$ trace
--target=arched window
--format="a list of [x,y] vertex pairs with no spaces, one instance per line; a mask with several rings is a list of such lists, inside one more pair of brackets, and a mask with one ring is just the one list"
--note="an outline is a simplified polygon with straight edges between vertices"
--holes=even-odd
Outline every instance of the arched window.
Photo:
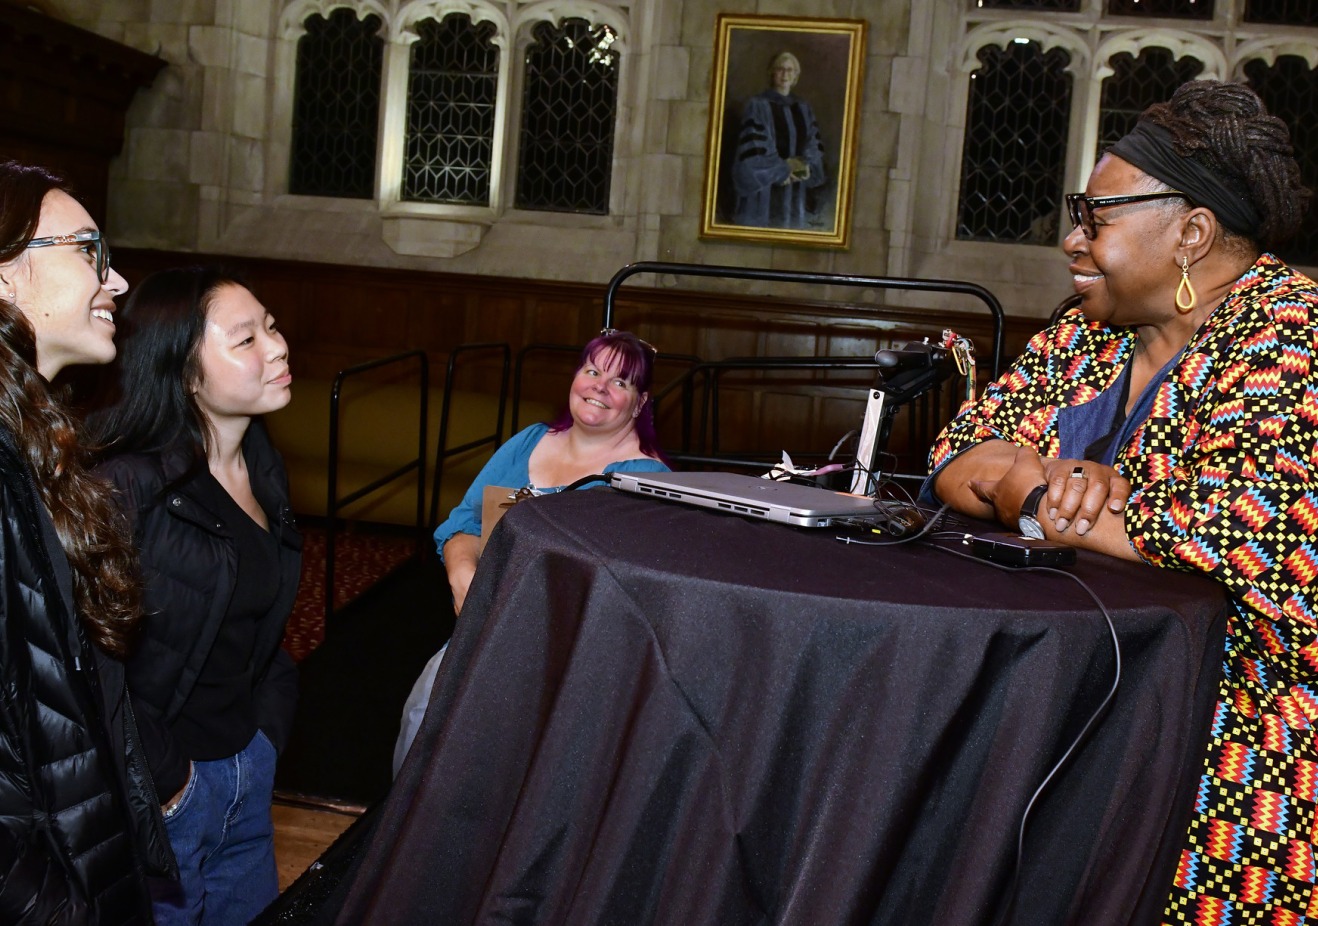
[[293,193],[350,198],[371,198],[374,193],[381,78],[384,42],[379,35],[381,19],[372,14],[359,19],[352,10],[339,8],[327,16],[311,15],[305,22],[305,33],[298,41],[290,158],[289,190]]
[[[1168,99],[1183,82],[1204,76],[1249,81],[1273,113],[1288,123],[1306,184],[1318,190],[1318,69],[1318,7],[1318,3],[1281,0],[1088,0],[1063,10],[1051,0],[963,0],[964,62],[977,53],[980,66],[968,74],[955,239],[1054,246],[1069,229],[1048,225],[1044,217],[1059,216],[1059,182],[1083,188],[1088,170],[1107,147],[1127,133],[1148,105]],[[1314,209],[1306,223],[1304,236],[1282,256],[1307,266],[1318,265],[1318,211]],[[1045,34],[1051,51],[1045,54],[1036,37]],[[1131,20],[1153,18],[1147,27]]]
[[607,214],[613,154],[613,128],[616,121],[619,62],[617,53],[611,49],[617,36],[609,26],[592,27],[586,20],[565,18],[558,26],[543,21],[533,28],[534,41],[526,53],[525,89],[521,123],[516,206],[524,209]]
[[[1258,58],[1244,64],[1244,73],[1248,83],[1258,93],[1270,112],[1288,124],[1305,185],[1318,192],[1318,74],[1305,59],[1295,55],[1280,55],[1272,65]],[[1308,265],[1318,265],[1318,202],[1308,209],[1299,237],[1282,249],[1279,256],[1288,261]]]
[[[430,217],[487,224],[511,199],[516,209],[600,215],[609,214],[623,44],[632,0],[596,0],[530,5],[521,0],[287,0],[282,22],[285,36],[296,41],[288,183],[290,194],[377,199],[387,216]],[[521,35],[525,53],[510,53],[510,38]]]
[[488,205],[490,197],[491,166],[493,162],[496,99],[500,53],[492,39],[496,28],[491,22],[473,23],[467,14],[449,14],[440,22],[428,19],[417,24],[418,41],[412,45],[409,73],[408,114],[402,196],[404,200],[456,204]]
[[1180,84],[1200,76],[1204,68],[1202,62],[1188,56],[1176,59],[1171,50],[1151,45],[1135,55],[1129,52],[1119,52],[1109,61],[1113,73],[1103,81],[1102,85],[1096,158],[1133,128],[1140,114],[1150,105],[1168,99]]
[[1050,244],[1056,239],[1062,198],[1072,91],[1068,52],[1058,47],[1045,52],[1038,43],[1017,41],[1002,48],[991,44],[978,51],[981,66],[971,74],[962,162],[957,232],[960,239]]

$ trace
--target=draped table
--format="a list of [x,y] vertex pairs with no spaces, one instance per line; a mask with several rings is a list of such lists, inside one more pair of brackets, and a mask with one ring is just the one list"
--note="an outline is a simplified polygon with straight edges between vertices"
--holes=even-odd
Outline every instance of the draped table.
[[1156,919],[1173,875],[1220,678],[1226,603],[1210,580],[1082,552],[1069,572],[1089,583],[1109,612],[1120,642],[1120,682],[1109,708],[1033,803],[1018,853],[1022,818],[1045,777],[1076,739],[1113,684],[1116,660],[1108,625],[1092,598],[1067,577],[967,561],[926,542],[876,547],[840,543],[831,530],[802,530],[599,489],[535,498],[508,511],[486,548],[415,744],[389,795],[339,918],[341,923],[698,924],[822,924],[1127,923]]

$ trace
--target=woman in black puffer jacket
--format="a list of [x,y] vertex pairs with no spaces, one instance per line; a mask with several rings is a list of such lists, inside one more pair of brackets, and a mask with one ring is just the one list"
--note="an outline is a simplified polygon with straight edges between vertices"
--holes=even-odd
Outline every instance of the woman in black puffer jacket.
[[49,383],[67,365],[109,362],[114,356],[113,297],[128,287],[110,267],[108,249],[87,212],[44,170],[3,161],[0,165],[0,923],[134,924],[152,921],[143,879],[146,872],[172,873],[173,863],[154,790],[125,693],[123,667],[114,657],[126,657],[139,620],[139,593],[132,549],[104,485],[92,479],[81,463],[73,421],[52,394]]

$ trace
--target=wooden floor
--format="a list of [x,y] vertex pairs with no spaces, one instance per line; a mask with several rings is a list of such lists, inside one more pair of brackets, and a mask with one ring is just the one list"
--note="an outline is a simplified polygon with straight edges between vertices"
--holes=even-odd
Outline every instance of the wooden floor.
[[275,831],[275,852],[281,893],[296,880],[338,837],[363,812],[363,808],[351,805],[325,804],[277,795],[273,807],[273,816]]

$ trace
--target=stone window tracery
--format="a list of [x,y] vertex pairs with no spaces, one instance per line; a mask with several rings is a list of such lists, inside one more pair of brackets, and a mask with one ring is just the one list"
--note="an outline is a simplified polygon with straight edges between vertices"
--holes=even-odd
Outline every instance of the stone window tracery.
[[[1059,172],[1078,190],[1104,149],[1128,130],[1144,107],[1167,98],[1183,81],[1206,77],[1247,81],[1272,111],[1289,123],[1306,185],[1318,188],[1318,132],[1308,128],[1318,124],[1318,36],[1317,4],[1264,0],[1086,0],[1060,13],[1048,0],[967,0],[961,61],[967,92],[955,231],[956,239],[1052,245],[1068,232],[1060,214]],[[1283,257],[1308,265],[1318,264],[1318,214],[1311,210],[1302,238]],[[1035,9],[1029,19],[1012,19],[1015,10]],[[1132,14],[1151,19],[1149,24],[1131,25]],[[1017,75],[1009,80],[996,73],[1005,67]]]
[[470,221],[473,207],[496,219],[510,200],[516,209],[608,215],[628,4],[582,0],[555,0],[532,4],[520,0],[295,0],[284,7],[283,28],[297,42],[288,182],[289,193],[346,198],[378,198],[382,207],[407,206],[409,215],[444,215]]
[[350,198],[371,198],[374,194],[381,71],[384,43],[378,36],[381,20],[372,14],[360,19],[351,10],[337,9],[327,16],[308,18],[306,32],[298,42],[289,178],[289,192]]
[[495,114],[500,54],[492,39],[496,28],[490,21],[474,24],[466,14],[450,14],[441,21],[427,19],[417,25],[419,40],[412,45],[409,72],[408,115],[403,184],[403,200],[455,204],[488,205],[494,153]]

